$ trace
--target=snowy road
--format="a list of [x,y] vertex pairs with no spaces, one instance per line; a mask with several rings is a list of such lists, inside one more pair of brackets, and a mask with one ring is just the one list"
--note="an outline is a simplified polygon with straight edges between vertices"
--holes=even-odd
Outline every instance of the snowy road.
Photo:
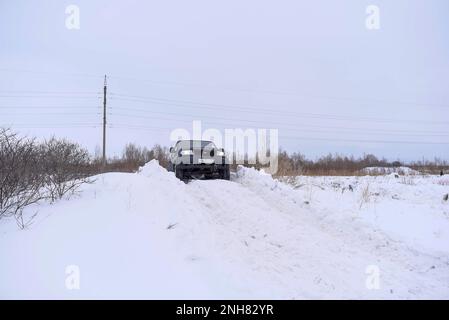
[[[359,206],[360,187],[350,194],[324,189],[325,183],[316,191],[311,191],[316,181],[308,181],[306,187],[295,188],[254,170],[242,168],[230,181],[193,181],[186,185],[152,161],[138,174],[106,174],[97,177],[95,183],[84,187],[80,197],[50,205],[40,205],[37,221],[26,231],[17,231],[13,221],[0,221],[0,298],[279,298],[292,299],[315,298],[449,298],[449,247],[444,250],[449,228],[446,204],[427,199],[429,210],[438,215],[438,238],[424,234],[420,246],[369,219],[370,210],[383,208],[384,202]],[[79,290],[66,283],[73,275],[69,265],[79,271]],[[398,210],[395,206],[389,215],[393,218]],[[365,212],[368,218],[358,217]]]

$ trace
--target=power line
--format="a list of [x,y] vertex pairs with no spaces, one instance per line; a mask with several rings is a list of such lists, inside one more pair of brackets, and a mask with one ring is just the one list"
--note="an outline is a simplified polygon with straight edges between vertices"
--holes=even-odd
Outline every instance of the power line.
[[[313,99],[321,99],[335,101],[342,101],[360,103],[378,103],[404,105],[408,105],[428,107],[436,107],[449,108],[449,105],[445,104],[413,101],[406,101],[390,99],[383,99],[368,97],[343,97],[324,95],[320,95],[285,91],[267,90],[258,90],[242,88],[238,88],[230,86],[222,86],[200,83],[193,83],[170,81],[164,81],[149,79],[145,79],[127,76],[112,75],[108,78],[123,80],[160,85],[206,88],[210,89],[235,92],[257,93],[275,95],[294,96],[302,98]],[[38,70],[21,69],[11,68],[0,68],[0,72],[8,72],[27,73],[43,75],[55,75],[67,77],[103,78],[104,75],[83,73],[74,73],[54,72]]]
[[[233,109],[246,112],[254,112],[263,114],[269,113],[273,115],[281,115],[279,116],[287,115],[304,118],[305,117],[316,119],[334,120],[341,121],[345,121],[349,120],[356,121],[372,122],[395,123],[399,122],[406,123],[419,123],[434,124],[449,125],[449,122],[445,121],[421,120],[407,120],[397,119],[375,118],[363,117],[343,116],[331,114],[308,113],[288,111],[277,111],[268,109],[253,107],[247,107],[227,105],[196,103],[199,105],[193,105],[195,102],[172,100],[172,101],[184,103],[185,104],[170,103],[162,101],[161,102],[148,99],[148,101],[158,105],[158,104],[193,108],[200,108],[213,110],[217,110],[217,108],[211,108],[206,105],[214,105],[218,107]],[[111,100],[117,100],[130,101],[129,99],[123,98],[117,98],[112,95]],[[147,102],[146,100],[139,101],[137,100],[130,100],[137,102]],[[185,105],[187,103],[192,103],[192,105]]]
[[347,139],[327,138],[305,137],[280,136],[278,137],[280,138],[296,140],[305,140],[328,141],[340,142],[365,143],[370,143],[393,144],[400,144],[423,145],[449,145],[449,142],[441,142],[421,141],[415,141],[407,140],[409,141],[401,140],[403,141],[393,140],[373,140],[351,139]]
[[69,128],[98,127],[101,125],[99,124],[86,124],[88,123],[76,124],[70,123],[66,124],[62,123],[50,124],[41,124],[43,123],[38,124],[34,124],[16,123],[12,124],[10,123],[8,124],[0,124],[0,127],[4,127],[7,128],[11,127],[26,128]]
[[[151,113],[154,114],[181,116],[194,117],[206,119],[213,119],[229,121],[234,122],[243,122],[259,124],[264,123],[268,123],[272,125],[289,126],[293,126],[297,127],[299,125],[296,123],[290,123],[283,121],[282,122],[269,120],[265,120],[239,119],[222,117],[206,116],[192,114],[167,112],[152,111]],[[148,116],[134,115],[125,114],[119,113],[110,113],[113,115],[117,115],[127,117],[132,117],[149,118]],[[375,121],[361,118],[356,121],[371,122],[393,122],[391,121]],[[341,121],[346,120],[354,120],[356,119],[330,118],[324,118],[327,120],[337,120]],[[303,118],[320,119],[324,119],[317,116],[310,115],[306,116],[303,116]],[[440,124],[449,124],[449,122],[441,122]]]
[[[415,130],[411,131],[397,130],[383,130],[363,128],[355,128],[336,126],[320,126],[301,123],[295,122],[294,124],[286,122],[279,122],[255,120],[237,119],[232,119],[220,117],[207,116],[194,114],[171,113],[154,111],[146,109],[138,109],[123,107],[111,107],[111,110],[137,111],[140,112],[153,114],[157,113],[159,114],[163,114],[183,116],[188,116],[200,118],[205,119],[213,119],[226,120],[236,122],[245,122],[262,123],[267,122],[277,124],[281,124],[284,126],[292,126],[299,127],[297,126],[306,127],[318,128],[335,129],[340,129],[345,130],[349,129],[353,130],[374,131],[378,132],[382,131],[394,133],[395,132],[406,132],[421,133],[442,134],[446,134],[432,131],[419,131]],[[115,114],[112,111],[111,115]],[[131,116],[130,114],[126,116]]]
[[[166,105],[192,109],[205,109],[215,111],[222,108],[245,112],[278,116],[284,116],[324,120],[339,120],[350,121],[395,123],[400,122],[406,123],[433,124],[449,125],[447,121],[421,120],[412,120],[347,116],[336,114],[314,113],[299,112],[288,110],[276,110],[251,106],[244,106],[228,104],[211,103],[143,96],[139,96],[116,93],[110,93],[112,100],[150,103],[150,105]],[[22,90],[6,90],[0,91],[0,98],[55,98],[84,99],[103,98],[103,155],[105,158],[106,146],[106,128],[122,128],[142,130],[168,130],[172,128],[153,127],[125,124],[107,124],[106,120],[107,112],[106,106],[107,86],[105,77],[104,89],[102,97],[98,96],[99,92],[42,91]],[[211,115],[205,116],[175,112],[153,110],[113,106],[111,116],[142,118],[146,119],[191,122],[187,120],[148,116],[143,115],[115,113],[116,110],[136,111],[152,115],[157,114],[164,116],[193,117],[226,121],[233,123],[251,123],[255,124],[268,123],[287,127],[286,131],[301,132],[299,127],[314,127],[309,124],[304,124],[274,121],[270,118],[266,120],[225,118]],[[449,144],[449,142],[400,140],[352,139],[341,139],[330,137],[311,137],[280,135],[282,139],[328,141],[367,143],[421,144],[442,145]],[[397,136],[438,136],[445,137],[449,134],[426,132],[430,134],[420,134],[416,131],[404,131],[392,130],[386,131],[357,128],[320,126],[325,129],[340,128],[340,132],[317,130],[306,130],[311,133],[342,134],[353,134],[352,130],[360,130],[359,134],[389,134],[395,132]],[[307,98],[354,101],[369,103],[392,103],[410,105],[424,105],[414,102],[389,101],[378,99],[366,99],[318,96],[309,95]],[[14,126],[42,128],[73,128],[98,127],[100,124],[89,124],[85,123],[73,124],[27,124],[21,123]],[[35,115],[55,116],[60,115],[99,115],[99,113],[75,112],[41,112],[37,114],[20,112],[20,116]],[[24,109],[58,109],[63,107],[52,106],[22,106],[15,107],[0,107],[0,110],[9,108]],[[92,108],[85,106],[62,106],[66,108]],[[445,105],[436,105],[427,104],[428,106],[449,107]],[[75,76],[91,76],[97,78],[98,76],[79,74]],[[283,94],[301,96],[296,94],[284,92]],[[18,72],[35,72],[27,70],[22,70]],[[17,115],[18,113],[11,114],[6,113],[2,115]],[[222,122],[214,122],[223,125],[227,125]],[[47,75],[56,73],[43,73]],[[0,68],[0,72],[6,70]],[[288,129],[289,125],[293,129]]]
[[2,115],[7,115],[5,116],[12,115],[29,116],[46,115],[51,116],[70,115],[98,115],[101,113],[96,113],[76,112],[69,112],[51,113],[47,112],[31,113],[25,113],[21,112],[20,114],[16,113],[2,113]]
[[0,68],[1,73],[2,72],[11,72],[26,73],[44,75],[49,75],[53,76],[55,75],[73,77],[79,77],[98,78],[104,78],[102,77],[104,76],[95,74],[77,73],[70,73],[56,72],[36,70],[23,69],[5,68]]
[[[322,140],[322,139],[330,141],[336,141],[359,142],[368,142],[379,143],[388,141],[392,141],[392,143],[401,143],[401,141],[397,140],[368,140],[346,139],[340,139],[324,138],[320,138],[310,137],[311,140]],[[161,130],[165,129],[168,130],[173,129],[173,127],[169,128],[153,127],[144,126],[132,125],[134,130],[135,129],[151,129],[158,128],[156,129]],[[408,141],[404,140],[404,143],[406,143],[410,144],[414,142],[417,144],[449,144],[449,142],[428,142],[412,141]],[[279,137],[290,139],[295,139],[296,136],[286,136],[280,135]],[[164,118],[152,118],[155,120],[164,120]],[[189,122],[191,121],[186,121],[180,120],[178,121],[185,122]],[[332,132],[321,132],[324,133],[330,133]],[[299,139],[307,139],[303,137]],[[118,125],[121,126],[125,126],[123,125]],[[334,135],[336,133],[334,132],[333,132]]]
[[[408,133],[392,133],[388,131],[384,132],[380,131],[370,132],[366,132],[363,128],[357,129],[353,129],[350,131],[346,130],[334,131],[326,130],[306,129],[302,130],[300,129],[284,129],[281,131],[289,131],[299,133],[326,133],[335,135],[336,134],[356,134],[354,133],[365,135],[374,135],[405,136],[409,137],[410,136],[416,136],[421,137],[419,136],[434,137],[449,137],[449,133],[433,133],[427,134],[410,132]],[[128,124],[128,126],[133,126],[137,128],[156,128],[166,130],[173,130],[173,126],[169,127],[150,127],[142,125],[134,124]],[[154,118],[155,120],[159,120],[161,118]]]
[[46,91],[16,90],[0,90],[0,93],[13,94],[37,94],[41,95],[53,94],[70,95],[87,94],[87,95],[91,94],[98,95],[102,93],[100,92],[86,91],[79,91],[75,92],[69,91]]
[[23,105],[17,106],[1,106],[0,104],[0,110],[5,109],[69,109],[73,108],[82,109],[90,109],[101,108],[101,106],[97,105],[99,106],[21,106]]
[[108,128],[117,128],[136,129],[160,131],[169,131],[173,129],[174,128],[162,127],[153,127],[134,125],[123,124],[117,123],[119,124],[110,124],[109,123]]
[[274,95],[293,96],[309,99],[319,99],[337,101],[355,102],[358,103],[378,103],[391,104],[408,105],[430,107],[436,107],[449,108],[449,105],[445,104],[410,101],[393,100],[389,99],[382,99],[367,97],[369,98],[363,97],[362,98],[356,97],[344,97],[321,95],[284,91],[268,90],[260,90],[236,88],[212,85],[208,84],[189,83],[169,81],[161,81],[140,79],[132,77],[112,76],[112,78],[128,80],[143,83],[147,83],[159,85],[163,85],[187,87],[193,87],[204,88],[227,91],[245,93],[257,93]]
[[102,97],[97,96],[84,96],[70,95],[72,96],[64,95],[17,95],[0,95],[0,98],[67,98],[74,99],[72,98],[79,99],[92,99],[96,98],[98,99]]
[[[153,111],[148,109],[137,108],[121,107],[112,107],[111,110],[117,110],[132,111],[155,114],[156,113],[165,115],[186,116],[192,116],[204,118],[209,119],[213,119],[226,120],[234,122],[245,122],[245,119],[234,119],[219,117],[206,116],[195,114],[185,114],[177,112],[174,113]],[[38,109],[87,109],[98,110],[101,106],[14,106],[16,107],[8,106],[0,106],[0,110],[5,109],[26,109],[34,111],[41,111]],[[365,128],[352,128],[336,126],[320,126],[301,123],[296,123],[292,124],[282,121],[284,122],[276,122],[276,124],[280,124],[284,126],[292,125],[296,127],[301,126],[316,128],[323,128],[327,129],[358,130],[380,132],[389,132],[393,133],[397,132],[404,133],[411,131],[391,130],[378,130],[380,129],[373,130]],[[422,131],[413,130],[412,133],[427,133],[436,135],[445,133],[436,132],[432,131],[428,131],[420,130]],[[255,123],[260,123],[264,121],[256,121],[250,120],[250,122]],[[70,113],[65,112],[63,113],[53,113],[59,115],[68,114]],[[51,114],[49,113],[41,112],[41,114]],[[3,113],[6,115],[15,115],[13,114]],[[21,112],[20,114],[26,115],[26,113]],[[268,122],[273,123],[273,120]],[[78,114],[82,114],[80,111]],[[127,114],[126,116],[132,116]]]
[[[330,141],[337,142],[346,142],[369,143],[395,144],[429,145],[444,145],[449,144],[449,142],[444,142],[422,141],[400,140],[378,140],[356,139],[348,139],[328,138],[324,138],[297,136],[287,136],[279,135],[279,138],[285,139],[296,140]],[[119,128],[140,129],[144,129],[152,131],[164,130],[164,128],[152,127],[143,127],[135,126],[137,127],[131,126],[118,124],[116,125],[111,125],[112,128]]]
[[[361,128],[357,128],[344,126],[345,127],[339,126],[333,126],[325,125],[327,126],[319,125],[315,125],[300,123],[295,122],[294,126],[297,127],[323,128],[326,129],[350,130],[361,131],[381,132],[390,133],[402,133],[429,134],[444,135],[449,134],[449,132],[445,133],[433,131],[419,130],[412,130],[414,131],[406,130],[390,130],[374,129],[370,129],[365,127]],[[139,109],[116,107],[111,107],[110,110],[127,110],[144,111],[148,113],[155,113],[155,112],[147,109],[143,110],[144,109]],[[191,116],[206,118],[211,119],[207,116],[202,116],[190,114],[188,115]],[[244,122],[246,119],[232,119],[238,122]],[[213,119],[219,119],[223,120],[224,118],[221,117]],[[284,124],[289,125],[289,123],[282,122]],[[178,112],[176,115],[180,115]],[[113,114],[115,113],[110,113]]]

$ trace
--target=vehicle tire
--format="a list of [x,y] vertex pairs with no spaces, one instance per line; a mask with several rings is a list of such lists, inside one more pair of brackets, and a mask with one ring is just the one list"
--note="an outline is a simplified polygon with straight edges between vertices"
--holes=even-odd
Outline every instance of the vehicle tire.
[[223,172],[222,175],[222,179],[225,180],[230,180],[230,171],[229,167],[226,167]]
[[176,166],[174,169],[175,173],[175,175],[178,179],[183,180],[184,180],[184,177],[183,172],[180,168]]

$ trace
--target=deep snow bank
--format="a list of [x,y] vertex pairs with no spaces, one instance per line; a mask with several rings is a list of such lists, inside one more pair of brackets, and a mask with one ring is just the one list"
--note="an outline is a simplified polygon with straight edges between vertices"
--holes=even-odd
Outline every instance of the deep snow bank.
[[385,233],[394,241],[399,241],[416,250],[436,255],[449,255],[449,201],[443,200],[445,194],[449,192],[449,184],[444,183],[446,178],[437,176],[418,176],[400,177],[389,176],[339,177],[297,177],[293,185],[299,193],[312,203],[313,207],[318,209],[317,214],[326,216],[326,218],[341,222],[345,219],[361,222]]
[[[376,210],[375,196],[357,211],[359,197],[367,181],[298,178],[297,185],[287,185],[253,169],[240,167],[231,181],[213,180],[182,183],[153,160],[134,174],[112,173],[97,176],[94,184],[84,186],[80,197],[50,205],[42,205],[29,209],[29,215],[39,210],[38,220],[27,230],[18,232],[13,221],[0,220],[0,297],[7,298],[296,298],[449,298],[449,277],[448,256],[445,251],[411,246],[410,239],[396,235],[382,223],[359,219],[357,215],[381,213],[381,219],[388,219],[398,208],[387,202]],[[391,192],[403,198],[403,204],[417,205],[411,195],[418,190],[413,184],[396,185],[389,183],[381,184],[388,196]],[[80,289],[67,289],[67,266],[78,266],[80,273]],[[367,266],[379,267],[381,286],[375,290],[367,288]],[[435,203],[427,201],[427,194],[422,190],[424,198],[421,204],[422,219],[432,221]],[[339,189],[335,184],[355,186],[353,191]]]

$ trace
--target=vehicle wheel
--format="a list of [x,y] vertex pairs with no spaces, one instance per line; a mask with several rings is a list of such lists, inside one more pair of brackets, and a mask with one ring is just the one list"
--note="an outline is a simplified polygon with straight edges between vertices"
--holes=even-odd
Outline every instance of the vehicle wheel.
[[184,174],[184,170],[183,172],[182,169],[181,169],[175,166],[174,172],[175,170],[175,175],[178,179],[187,184],[189,181],[189,177]]
[[230,180],[230,171],[229,167],[225,169],[222,174],[222,179],[226,180]]
[[175,166],[174,172],[175,170],[175,175],[178,179],[182,180],[184,179],[183,172],[180,168],[176,167]]

